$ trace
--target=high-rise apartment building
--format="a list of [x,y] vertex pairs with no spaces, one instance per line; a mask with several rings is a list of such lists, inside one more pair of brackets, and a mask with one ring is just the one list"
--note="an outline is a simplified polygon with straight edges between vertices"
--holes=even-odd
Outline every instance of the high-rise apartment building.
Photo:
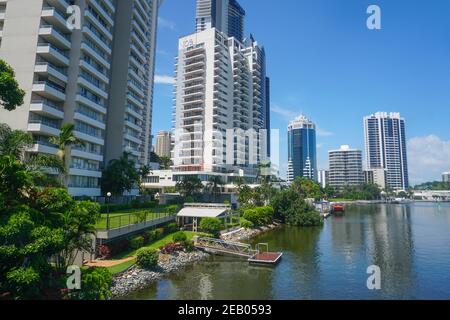
[[162,0],[144,0],[122,1],[118,0],[117,5],[115,23],[114,44],[113,48],[109,106],[107,118],[108,125],[106,135],[106,162],[120,157],[123,152],[130,152],[130,159],[140,165],[147,165],[150,161],[152,138],[151,132],[153,91],[156,44],[158,9]]
[[[205,27],[192,34],[180,39],[176,70],[176,91],[174,117],[174,144],[173,157],[174,167],[177,171],[218,172],[227,173],[242,169],[251,171],[261,162],[266,160],[268,154],[266,130],[269,122],[267,96],[266,60],[264,48],[252,37],[242,41],[214,27]],[[198,0],[197,7],[201,7],[204,1]]]
[[288,174],[287,181],[293,181],[296,177],[301,177],[313,180],[317,180],[317,159],[316,136],[316,127],[314,123],[304,116],[302,115],[291,122],[288,127]]
[[[14,68],[19,85],[26,93],[24,104],[11,113],[0,109],[0,119],[13,128],[31,132],[36,143],[30,152],[56,154],[58,147],[49,143],[49,138],[58,135],[62,124],[72,122],[75,126],[74,134],[83,141],[84,145],[69,148],[67,160],[69,168],[69,192],[75,196],[100,196],[101,168],[107,160],[119,156],[124,151],[132,152],[140,164],[147,162],[150,140],[151,98],[155,41],[156,19],[159,0],[116,1],[112,0],[10,0],[0,2],[4,9],[0,17],[0,57]],[[67,21],[69,17],[68,8],[71,4],[78,7],[81,14],[81,28],[69,28]]]
[[346,186],[355,186],[363,184],[364,180],[362,164],[362,153],[360,150],[352,149],[347,145],[343,145],[337,150],[333,150],[329,151],[329,185],[338,190],[342,190]]
[[157,134],[156,138],[156,142],[155,153],[160,157],[171,157],[171,136],[170,132],[165,131],[161,131]]
[[379,112],[364,118],[366,158],[366,167],[369,169],[375,169],[382,168],[386,169],[386,181],[387,185],[395,190],[406,189],[409,187],[407,151],[405,128],[405,120],[397,113]]
[[245,11],[236,0],[197,0],[196,13],[196,33],[211,28],[215,28],[225,34],[229,37],[233,37],[242,42],[244,38],[244,25]]
[[386,188],[386,169],[382,168],[378,168],[376,169],[372,169],[364,170],[364,182],[368,184],[374,184],[378,186],[379,188],[384,189]]

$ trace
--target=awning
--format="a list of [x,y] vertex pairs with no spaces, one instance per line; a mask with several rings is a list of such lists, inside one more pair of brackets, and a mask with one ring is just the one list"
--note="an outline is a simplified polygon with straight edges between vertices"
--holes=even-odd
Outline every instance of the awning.
[[228,209],[226,208],[198,208],[186,207],[188,208],[184,208],[176,215],[179,217],[190,217],[205,218],[207,217],[212,218],[216,218],[227,215]]

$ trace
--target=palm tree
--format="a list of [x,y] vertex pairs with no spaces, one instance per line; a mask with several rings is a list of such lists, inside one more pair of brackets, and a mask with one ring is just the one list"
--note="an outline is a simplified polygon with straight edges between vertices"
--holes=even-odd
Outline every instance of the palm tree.
[[74,124],[65,124],[60,128],[60,133],[58,137],[51,137],[49,140],[50,143],[57,145],[59,150],[57,154],[61,161],[64,165],[66,169],[62,174],[62,179],[63,185],[67,186],[67,171],[68,165],[66,157],[67,152],[67,148],[73,146],[82,146],[85,144],[81,140],[76,137],[73,132],[75,128]]
[[34,143],[32,135],[26,132],[19,130],[12,130],[7,124],[0,124],[0,156],[9,156],[23,163],[29,172],[36,184],[42,186],[52,186],[59,185],[54,177],[55,172],[60,173],[65,171],[65,168],[61,161],[56,156],[41,154],[27,154],[26,151],[33,146]]
[[210,191],[214,198],[214,202],[215,201],[217,196],[221,193],[222,188],[224,184],[222,178],[218,176],[214,176],[210,178],[208,183],[206,187]]
[[183,196],[188,197],[192,196],[200,191],[203,187],[203,185],[201,181],[198,177],[192,176],[186,176],[183,180],[178,182],[176,185],[176,190],[182,194]]

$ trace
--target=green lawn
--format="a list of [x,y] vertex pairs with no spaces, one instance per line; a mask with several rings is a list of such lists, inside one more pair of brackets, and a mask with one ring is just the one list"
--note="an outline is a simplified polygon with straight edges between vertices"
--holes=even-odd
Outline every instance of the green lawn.
[[[143,248],[155,249],[155,250],[160,248],[168,244],[173,242],[173,237],[174,233],[172,233],[163,237],[163,238],[145,246]],[[133,260],[108,268],[113,274],[116,274],[124,271],[130,267],[135,264],[136,260],[134,258]],[[132,251],[125,252],[114,257],[112,260],[118,260],[127,258],[131,257],[135,257],[138,250],[130,250]],[[184,231],[188,238],[188,240],[192,240],[194,236],[212,237],[211,235],[203,233],[199,233],[188,231]]]
[[356,200],[341,198],[333,198],[335,199],[330,199],[327,201],[332,202],[352,202]]

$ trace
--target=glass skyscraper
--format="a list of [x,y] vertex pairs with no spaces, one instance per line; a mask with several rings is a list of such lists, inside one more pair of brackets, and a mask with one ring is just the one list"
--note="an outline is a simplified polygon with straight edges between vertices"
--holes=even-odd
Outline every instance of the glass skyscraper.
[[246,12],[236,0],[197,0],[196,15],[196,32],[200,32],[210,28],[215,28],[230,37],[234,37],[241,42],[244,40],[244,21]]
[[397,113],[379,112],[364,118],[366,155],[366,167],[369,169],[386,169],[386,182],[388,186],[396,190],[407,189],[409,185],[406,138],[405,133],[405,120]]
[[316,133],[316,127],[314,123],[302,115],[291,122],[288,127],[288,173],[287,178],[290,182],[299,176],[313,180],[317,180],[317,166]]

